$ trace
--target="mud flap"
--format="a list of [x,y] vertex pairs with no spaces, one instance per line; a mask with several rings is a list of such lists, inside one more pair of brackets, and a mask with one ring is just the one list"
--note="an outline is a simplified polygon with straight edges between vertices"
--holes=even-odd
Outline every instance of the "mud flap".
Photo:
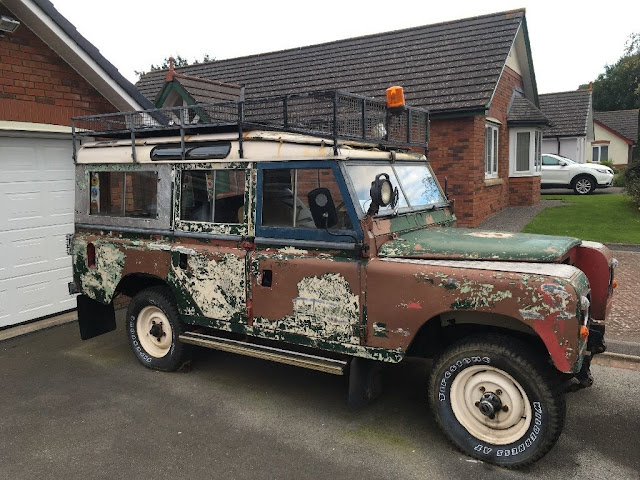
[[79,295],[77,298],[77,304],[78,320],[80,331],[81,340],[86,340],[98,336],[116,329],[115,314],[113,303],[105,305],[92,299],[85,295]]
[[381,362],[355,357],[351,361],[350,367],[349,380],[348,406],[353,409],[358,409],[366,406],[378,398],[382,392]]

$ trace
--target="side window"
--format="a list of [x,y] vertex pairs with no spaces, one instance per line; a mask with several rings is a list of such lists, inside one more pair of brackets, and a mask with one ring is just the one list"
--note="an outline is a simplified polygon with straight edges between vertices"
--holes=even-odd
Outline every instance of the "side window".
[[158,173],[153,171],[142,171],[138,172],[90,172],[90,215],[118,217],[147,218],[155,218],[157,214],[157,201]]
[[555,166],[559,165],[559,160],[553,157],[542,155],[542,165],[549,166]]
[[245,170],[186,170],[182,171],[181,178],[180,220],[187,221],[232,224],[239,224],[244,223],[245,175]]
[[349,230],[353,228],[334,173],[331,168],[302,168],[300,169],[264,169],[263,175],[262,226],[274,227],[325,229],[322,224],[316,226],[309,204],[309,198],[321,189],[323,197],[334,204],[338,216],[331,228],[341,230]]

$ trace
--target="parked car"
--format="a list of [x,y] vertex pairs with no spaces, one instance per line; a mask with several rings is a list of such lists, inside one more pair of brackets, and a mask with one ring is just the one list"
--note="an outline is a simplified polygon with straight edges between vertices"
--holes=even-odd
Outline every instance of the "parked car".
[[541,183],[542,188],[570,188],[574,190],[576,194],[583,195],[592,193],[597,188],[603,188],[610,187],[613,181],[614,173],[612,169],[606,166],[595,163],[578,163],[568,158],[559,155],[551,154],[542,154]]
[[[427,150],[428,112],[414,108],[386,109],[384,103],[339,92],[318,92],[229,104],[197,105],[170,110],[111,114],[75,119],[74,138],[87,140],[76,153],[76,231],[70,242],[75,275],[69,292],[77,292],[80,333],[84,340],[115,329],[114,297],[131,296],[124,327],[135,357],[146,367],[167,371],[179,369],[188,359],[192,346],[214,348],[349,377],[348,402],[359,407],[373,400],[381,391],[380,365],[398,363],[408,357],[433,358],[427,394],[437,422],[449,439],[468,455],[506,467],[523,467],[543,457],[559,438],[565,419],[565,391],[592,385],[589,366],[593,356],[604,351],[605,318],[611,307],[615,261],[606,246],[573,238],[492,232],[454,227],[455,215],[421,148]],[[180,119],[197,119],[197,124],[184,124]]]

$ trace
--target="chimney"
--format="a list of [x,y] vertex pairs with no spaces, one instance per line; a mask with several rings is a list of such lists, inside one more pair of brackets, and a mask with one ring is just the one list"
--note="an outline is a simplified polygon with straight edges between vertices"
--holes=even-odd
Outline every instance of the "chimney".
[[175,61],[174,57],[170,56],[169,59],[169,70],[166,75],[166,81],[169,82],[173,81],[175,74],[174,65],[174,61]]

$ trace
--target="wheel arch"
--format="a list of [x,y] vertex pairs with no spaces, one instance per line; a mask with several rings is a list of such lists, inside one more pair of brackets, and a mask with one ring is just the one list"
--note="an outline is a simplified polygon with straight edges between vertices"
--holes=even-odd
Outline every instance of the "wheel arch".
[[577,181],[581,178],[585,177],[590,179],[593,183],[593,187],[592,191],[596,189],[598,186],[598,182],[595,176],[589,173],[583,172],[581,172],[573,177],[571,180],[570,184],[571,188],[575,188],[575,185]]
[[143,290],[152,287],[166,287],[169,292],[170,290],[173,297],[173,292],[169,284],[163,279],[154,275],[143,273],[130,273],[123,277],[116,288],[116,293],[121,293],[130,297],[133,297]]
[[551,355],[541,336],[530,326],[516,318],[496,313],[473,311],[447,311],[433,317],[423,323],[410,344],[406,352],[407,356],[433,357],[450,345],[462,338],[474,335],[488,333],[500,333],[526,340],[534,348],[540,351],[544,351],[546,355]]

